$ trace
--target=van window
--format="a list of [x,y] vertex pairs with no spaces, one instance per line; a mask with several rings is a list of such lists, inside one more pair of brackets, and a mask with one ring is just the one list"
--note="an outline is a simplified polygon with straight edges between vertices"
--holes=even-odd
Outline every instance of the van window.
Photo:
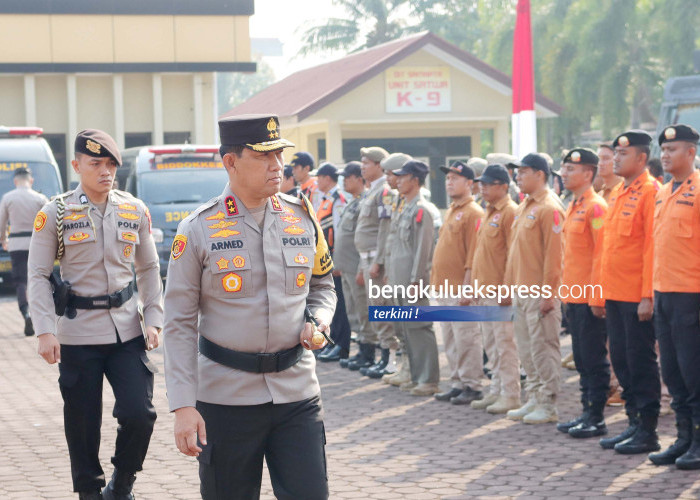
[[15,188],[13,179],[14,175],[14,170],[21,167],[29,168],[32,172],[34,179],[33,189],[43,194],[49,198],[60,193],[60,187],[56,169],[54,165],[49,163],[35,162],[0,162],[0,194],[3,194]]
[[139,197],[148,204],[161,204],[196,203],[200,204],[220,194],[228,179],[225,169],[203,169],[196,171],[189,169],[178,169],[143,172],[140,178],[138,189]]

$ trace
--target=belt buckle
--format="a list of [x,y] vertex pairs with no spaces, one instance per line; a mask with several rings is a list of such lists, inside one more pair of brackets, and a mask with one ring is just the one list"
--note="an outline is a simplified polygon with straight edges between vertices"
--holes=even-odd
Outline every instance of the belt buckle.
[[120,293],[117,293],[109,295],[109,304],[110,308],[117,308],[121,307],[122,304],[121,295]]
[[269,373],[278,371],[278,353],[260,353],[257,355],[258,367],[259,373]]

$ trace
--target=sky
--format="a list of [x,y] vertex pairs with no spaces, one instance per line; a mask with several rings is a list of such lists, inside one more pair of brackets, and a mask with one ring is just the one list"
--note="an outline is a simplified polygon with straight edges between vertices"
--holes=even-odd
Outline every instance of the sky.
[[[283,78],[294,72],[328,61],[329,55],[313,55],[302,58],[296,56],[301,44],[301,33],[305,27],[319,24],[329,17],[344,17],[344,10],[332,4],[332,0],[255,0],[255,13],[250,19],[250,38],[278,38],[283,44],[283,57],[264,57],[265,62],[271,65],[278,79]],[[343,55],[339,53],[330,56],[337,59]]]

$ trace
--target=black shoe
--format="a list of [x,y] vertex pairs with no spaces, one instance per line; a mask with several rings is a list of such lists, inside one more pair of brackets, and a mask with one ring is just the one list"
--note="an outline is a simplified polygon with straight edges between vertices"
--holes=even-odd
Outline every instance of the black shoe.
[[614,449],[616,444],[617,444],[628,439],[634,435],[636,431],[638,426],[638,422],[637,418],[632,416],[628,416],[629,423],[627,428],[621,433],[617,435],[607,438],[600,439],[599,443],[602,448],[607,449]]
[[337,344],[329,350],[318,356],[318,360],[322,362],[335,362],[348,357],[348,351],[339,345]]
[[571,420],[565,422],[561,422],[557,423],[556,428],[558,431],[567,434],[571,428],[575,427],[582,423],[586,419],[587,414],[585,412],[581,415]]
[[459,396],[462,392],[462,390],[457,388],[452,388],[445,392],[439,393],[434,395],[434,398],[439,401],[448,402],[453,398]]
[[657,432],[656,431],[658,416],[648,414],[639,416],[639,425],[634,435],[626,440],[616,444],[613,449],[618,453],[623,454],[636,454],[654,452],[660,449]]
[[687,452],[691,446],[692,438],[692,423],[690,419],[677,419],[676,423],[677,431],[677,439],[673,444],[663,451],[656,453],[651,453],[648,457],[653,464],[657,465],[671,465],[675,463],[677,459]]
[[30,317],[26,317],[25,319],[25,323],[24,332],[25,336],[33,336],[35,333],[32,321]]
[[692,440],[691,445],[687,452],[685,453],[675,461],[676,467],[683,470],[695,470],[700,469],[700,424],[693,425],[692,434]]
[[356,354],[348,358],[342,359],[341,359],[339,363],[340,367],[344,368],[348,368],[348,366],[350,362],[357,361],[362,358],[362,351],[358,350]]
[[569,436],[576,438],[587,438],[605,435],[608,433],[607,427],[602,415],[598,415],[594,416],[590,416],[577,425],[569,429],[568,432]]
[[105,500],[134,500],[132,490],[136,477],[134,473],[127,473],[115,469],[111,480],[102,493],[102,498]]
[[484,396],[481,391],[476,391],[467,386],[459,395],[450,399],[451,404],[456,405],[468,405],[475,400],[480,399]]
[[383,372],[389,364],[390,354],[390,349],[381,349],[381,358],[375,364],[368,368],[359,370],[363,375],[368,376],[372,372]]
[[97,490],[93,492],[79,492],[79,500],[101,500],[104,498],[99,490]]
[[348,362],[348,369],[352,371],[357,371],[364,367],[369,367],[374,364],[375,346],[374,344],[361,343],[359,347],[360,347],[360,357],[356,361]]
[[395,374],[396,370],[394,365],[388,365],[380,370],[369,370],[366,376],[372,379],[381,379],[385,375]]

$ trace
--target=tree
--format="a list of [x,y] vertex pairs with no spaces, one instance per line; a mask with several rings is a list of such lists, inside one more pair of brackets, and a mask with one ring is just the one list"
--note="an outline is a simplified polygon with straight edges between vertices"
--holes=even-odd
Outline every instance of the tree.
[[378,45],[401,37],[408,33],[420,31],[419,23],[411,23],[414,12],[425,2],[418,0],[332,0],[335,4],[341,6],[348,14],[348,18],[330,18],[324,23],[306,29],[302,34],[302,46],[299,53],[303,55],[316,52],[335,51],[353,52]]
[[257,61],[257,71],[254,73],[243,73],[239,72],[229,73],[217,73],[217,107],[219,116],[275,82],[276,78],[272,69],[269,65],[261,61]]

